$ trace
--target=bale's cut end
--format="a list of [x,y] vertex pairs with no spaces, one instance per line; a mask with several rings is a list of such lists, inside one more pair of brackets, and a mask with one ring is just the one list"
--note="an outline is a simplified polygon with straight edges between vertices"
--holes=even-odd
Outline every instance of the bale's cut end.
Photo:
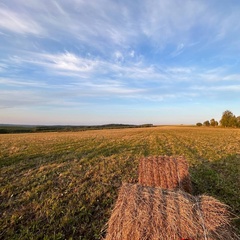
[[215,199],[211,197],[205,196],[195,197],[185,192],[179,191],[175,192],[170,190],[163,190],[159,188],[155,188],[144,186],[137,184],[123,184],[120,190],[117,202],[108,223],[106,240],[141,240],[148,239],[161,240],[165,239],[170,240],[188,239],[201,240],[227,240],[234,240],[239,239],[233,232],[230,226],[230,215],[226,206]]
[[180,189],[189,193],[193,192],[192,191],[192,187],[188,169],[188,164],[185,158],[180,156],[176,157],[170,156],[159,156],[155,157],[149,157],[140,159],[139,164],[139,184],[146,186],[159,187],[165,189],[171,189],[173,190]]

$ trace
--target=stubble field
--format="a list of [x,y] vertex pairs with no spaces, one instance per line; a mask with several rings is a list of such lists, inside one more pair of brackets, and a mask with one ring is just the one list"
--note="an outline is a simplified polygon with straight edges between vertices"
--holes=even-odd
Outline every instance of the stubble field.
[[240,129],[207,128],[203,127],[156,127],[150,128],[98,130],[79,132],[58,133],[16,134],[0,135],[0,239],[100,239],[104,234],[104,227],[109,217],[122,182],[138,182],[138,159],[144,156],[171,155],[182,155],[188,160],[190,167],[190,173],[195,195],[204,193],[215,197],[230,206],[232,211],[236,216],[234,224],[240,231],[240,222],[237,218],[240,214]]

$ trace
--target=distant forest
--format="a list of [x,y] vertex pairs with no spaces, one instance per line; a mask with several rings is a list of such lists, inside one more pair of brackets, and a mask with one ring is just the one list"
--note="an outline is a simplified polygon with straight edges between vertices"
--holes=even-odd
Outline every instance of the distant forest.
[[124,124],[109,124],[105,125],[87,126],[72,126],[64,125],[66,126],[61,125],[51,126],[43,126],[15,125],[11,125],[5,124],[1,125],[0,126],[0,134],[15,133],[27,133],[48,132],[63,132],[80,131],[93,130],[108,129],[112,129],[133,128],[153,127],[153,124],[132,125]]
[[202,123],[199,122],[195,125],[200,126],[213,126],[213,127],[217,126],[221,125],[219,126],[225,127],[240,128],[240,116],[238,116],[236,117],[231,111],[227,110],[223,112],[221,120],[219,122],[217,121],[213,118],[209,121],[210,120],[206,120],[206,121]]
[[[0,124],[0,134],[17,133],[27,133],[50,132],[70,132],[91,130],[112,129],[134,128],[153,127],[155,126],[152,124],[133,125],[125,124],[108,124],[104,125],[86,126],[57,125],[53,126],[42,126],[22,125]],[[202,123],[200,122],[196,123],[197,126],[205,126],[210,127],[210,126],[214,127],[218,126],[225,127],[240,128],[240,116],[235,116],[231,111],[227,110],[223,112],[221,120],[219,122],[217,121],[213,118],[211,120],[207,120]]]

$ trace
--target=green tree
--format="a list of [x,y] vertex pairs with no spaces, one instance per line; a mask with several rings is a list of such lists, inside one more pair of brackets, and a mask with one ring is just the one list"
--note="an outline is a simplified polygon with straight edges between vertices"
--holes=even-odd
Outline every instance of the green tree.
[[220,122],[223,127],[236,127],[237,125],[237,119],[233,113],[231,111],[227,110],[225,112],[224,111],[221,119]]
[[195,124],[197,125],[195,126],[202,126],[203,124],[199,122]]
[[210,120],[210,125],[212,126],[216,126],[216,122],[214,118]]
[[206,121],[202,124],[205,126],[210,126],[210,124],[209,120]]
[[237,118],[236,116],[237,127],[240,128],[240,116],[238,116]]

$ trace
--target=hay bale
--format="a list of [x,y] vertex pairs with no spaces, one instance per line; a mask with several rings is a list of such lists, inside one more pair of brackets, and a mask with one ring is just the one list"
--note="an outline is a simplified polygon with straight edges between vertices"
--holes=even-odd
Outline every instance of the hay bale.
[[184,157],[178,156],[179,157],[167,156],[160,156],[156,157],[152,157],[144,158],[140,159],[139,164],[139,184],[146,186],[159,187],[165,189],[174,189],[172,190],[180,189],[189,193],[193,192],[192,191],[192,187],[188,170],[188,164]]
[[120,190],[117,202],[108,223],[106,240],[141,240],[148,239],[161,240],[165,239],[170,240],[191,239],[198,240],[217,240],[232,240],[239,239],[232,231],[229,224],[230,220],[230,215],[225,205],[211,197],[205,196],[195,197],[185,192],[180,191],[174,192],[174,191],[142,186],[138,184],[123,184]]

